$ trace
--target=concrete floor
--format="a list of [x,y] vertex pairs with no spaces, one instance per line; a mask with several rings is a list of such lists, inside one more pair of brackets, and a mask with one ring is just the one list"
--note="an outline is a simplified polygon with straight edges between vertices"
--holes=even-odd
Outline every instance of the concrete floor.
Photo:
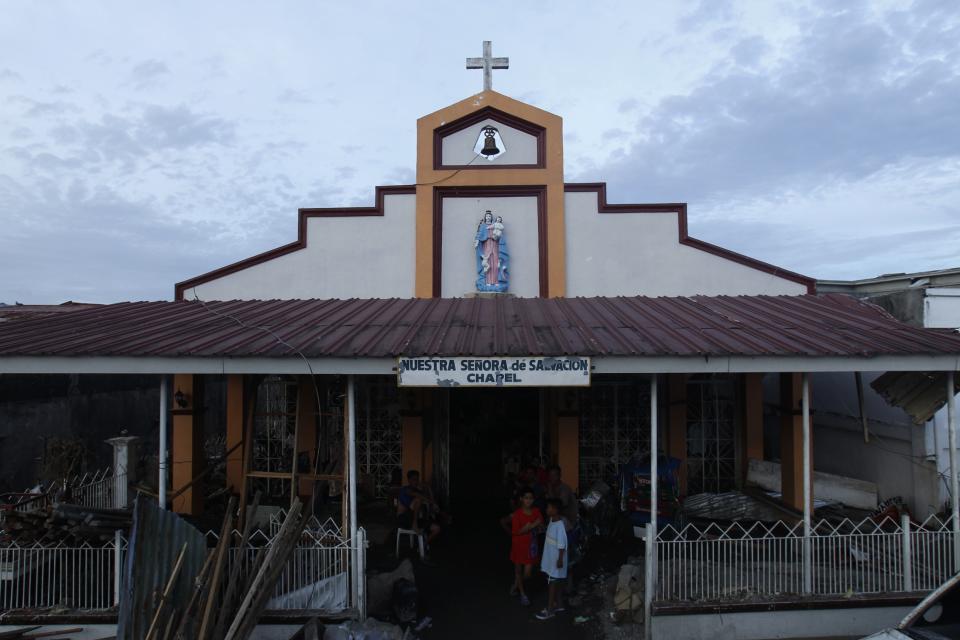
[[[514,569],[509,561],[509,538],[499,527],[495,519],[472,522],[459,522],[442,543],[437,544],[433,553],[434,566],[417,565],[416,570],[418,588],[421,600],[421,616],[433,617],[433,626],[421,634],[422,640],[528,638],[550,638],[556,640],[591,640],[603,637],[596,619],[599,602],[584,602],[579,609],[569,610],[548,621],[539,621],[533,616],[546,605],[546,585],[542,574],[535,575],[528,592],[533,603],[528,607],[520,606],[518,598],[507,595]],[[578,624],[573,619],[580,614],[591,617],[589,622]]]

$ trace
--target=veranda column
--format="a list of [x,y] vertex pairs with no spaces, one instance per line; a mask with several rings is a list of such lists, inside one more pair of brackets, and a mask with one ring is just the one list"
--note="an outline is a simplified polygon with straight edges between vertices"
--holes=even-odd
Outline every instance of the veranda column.
[[362,582],[366,577],[359,572],[365,550],[359,548],[357,513],[357,469],[356,446],[356,408],[355,377],[351,374],[347,379],[347,435],[348,450],[345,478],[348,489],[349,507],[349,530],[352,560],[350,568],[352,603],[355,607],[359,604],[363,590]]
[[[802,410],[802,375],[797,373],[782,373],[780,381],[781,409],[781,426],[780,430],[781,448],[781,482],[782,500],[788,506],[801,513],[804,509],[803,485],[804,456],[803,451],[804,444]],[[812,472],[812,455],[808,471]]]
[[810,398],[809,389],[809,373],[802,373],[802,432],[803,518],[803,564],[804,592],[808,594],[812,592],[811,523],[812,502],[813,498],[811,452]]
[[742,466],[741,480],[745,482],[749,469],[749,459],[764,461],[763,400],[763,373],[748,373],[743,375],[744,424],[743,435],[743,452],[744,462]]
[[226,401],[226,487],[231,494],[239,494],[245,489],[244,480],[244,434],[245,400],[244,375],[234,374],[227,377]]
[[678,471],[680,491],[681,495],[686,495],[688,486],[687,447],[687,374],[669,374],[667,387],[669,404],[668,413],[668,427],[666,449],[667,455],[680,461],[680,466]]
[[176,374],[174,378],[174,399],[172,441],[172,507],[173,511],[190,515],[199,515],[203,508],[202,481],[197,481],[204,464],[202,417],[202,377],[188,374]]
[[656,544],[658,521],[658,440],[658,382],[656,374],[652,374],[650,383],[650,522],[647,528],[645,563],[644,611],[645,631],[645,638],[652,639],[652,605],[656,583],[656,558]]
[[957,444],[957,423],[955,393],[955,372],[948,370],[946,378],[949,459],[951,480],[953,544],[953,552],[954,572],[960,572],[960,496],[958,492]]
[[317,443],[317,416],[319,412],[317,391],[311,376],[303,375],[298,378],[298,391],[296,437],[296,454],[294,459],[295,471],[298,477],[297,486],[297,494],[305,501],[311,500],[314,491],[315,482],[312,476],[315,472],[316,467]]
[[167,509],[168,459],[168,425],[169,387],[168,376],[162,375],[160,382],[159,405],[159,439],[158,462],[158,501],[160,509]]
[[347,377],[347,425],[348,457],[346,462],[347,470],[345,477],[347,484],[349,500],[349,528],[351,541],[355,541],[358,526],[357,521],[357,468],[356,445],[356,425],[355,376],[351,375]]

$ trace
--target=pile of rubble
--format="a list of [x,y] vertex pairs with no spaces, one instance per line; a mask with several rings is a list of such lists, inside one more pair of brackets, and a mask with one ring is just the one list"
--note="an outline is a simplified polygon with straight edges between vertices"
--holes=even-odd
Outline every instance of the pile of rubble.
[[6,514],[3,529],[12,541],[19,543],[46,542],[100,542],[112,540],[117,530],[129,531],[131,523],[131,514],[130,510],[88,507],[63,503],[56,503],[46,508],[30,511],[11,510]]

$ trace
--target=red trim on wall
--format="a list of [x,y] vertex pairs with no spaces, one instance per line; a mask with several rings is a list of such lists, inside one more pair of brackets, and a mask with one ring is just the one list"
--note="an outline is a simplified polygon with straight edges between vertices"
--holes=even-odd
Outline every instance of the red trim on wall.
[[[546,129],[539,125],[522,119],[493,107],[486,107],[463,117],[434,130],[433,153],[433,170],[458,169],[480,170],[489,169],[541,169],[545,167],[546,149]],[[467,165],[451,165],[443,164],[442,157],[442,144],[443,138],[487,119],[491,119],[533,136],[537,139],[537,162],[532,164],[495,164],[487,162]]]
[[607,203],[606,183],[565,183],[564,188],[565,192],[590,192],[598,194],[598,212],[602,214],[651,213],[675,212],[678,216],[678,234],[680,244],[691,247],[769,274],[804,285],[808,294],[816,294],[815,279],[773,265],[689,236],[688,232],[687,203],[611,204]]
[[434,189],[433,212],[433,297],[440,298],[442,289],[442,233],[443,213],[442,206],[444,198],[465,197],[537,197],[539,269],[539,296],[545,298],[549,296],[548,277],[547,232],[546,199],[546,185],[529,186],[450,187]]
[[408,195],[416,193],[416,185],[400,185],[396,186],[376,186],[375,191],[375,205],[370,207],[322,208],[298,208],[298,236],[296,241],[220,268],[175,284],[175,300],[182,300],[186,290],[287,254],[306,248],[307,244],[307,222],[309,218],[336,217],[363,217],[384,215],[384,198],[388,195]]

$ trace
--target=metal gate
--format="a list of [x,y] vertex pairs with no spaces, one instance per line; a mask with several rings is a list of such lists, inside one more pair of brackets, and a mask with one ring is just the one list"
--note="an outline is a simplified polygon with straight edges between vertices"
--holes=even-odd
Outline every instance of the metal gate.
[[687,381],[687,444],[688,494],[708,492],[714,493],[727,491],[736,488],[738,463],[735,436],[736,411],[734,378],[726,376],[696,376]]
[[582,391],[580,397],[581,417],[579,435],[580,456],[579,485],[585,491],[598,480],[608,481],[619,474],[619,466],[638,456],[648,459],[650,448],[650,386],[647,378],[623,379],[605,379],[596,376],[591,387]]

